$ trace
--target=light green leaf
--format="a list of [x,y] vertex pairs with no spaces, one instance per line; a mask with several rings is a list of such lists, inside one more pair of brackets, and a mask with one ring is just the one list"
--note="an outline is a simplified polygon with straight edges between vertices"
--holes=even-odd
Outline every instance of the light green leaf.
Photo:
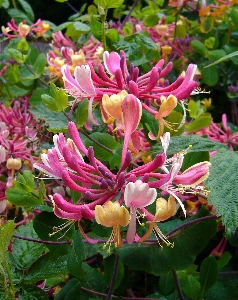
[[21,54],[23,53],[16,49],[8,49],[8,51],[12,58],[16,60],[16,62],[20,63],[18,64],[23,64],[26,60],[28,56],[28,55]]
[[8,200],[12,203],[16,205],[23,206],[33,206],[38,205],[42,203],[42,199],[39,196],[39,192],[35,191],[34,184],[34,178],[31,172],[27,170],[26,170],[24,171],[23,172],[23,176],[22,174],[18,174],[17,180],[13,180],[13,186],[6,191],[6,195]]
[[90,29],[90,27],[86,24],[82,22],[76,21],[73,25],[76,31],[81,31],[79,32],[87,33]]
[[8,250],[8,246],[9,246],[11,240],[14,233],[15,224],[14,221],[7,221],[4,225],[0,226],[0,260],[2,263],[5,259],[6,261],[6,251]]
[[18,9],[12,8],[13,9],[8,9],[8,11],[7,11],[11,18],[13,18],[15,20],[16,24],[18,24],[23,21],[26,20],[27,24],[32,24],[32,23],[31,19],[27,16],[27,14],[22,12],[22,11]]
[[210,191],[208,198],[209,205],[213,205],[217,216],[221,216],[223,225],[225,226],[226,234],[228,236],[235,232],[235,231],[238,226],[238,189],[237,191],[238,183],[238,154],[230,150],[222,150],[214,156],[211,160],[212,165],[210,169],[210,174],[206,182],[207,186]]
[[106,9],[113,8],[117,8],[121,5],[123,4],[124,0],[98,0],[98,3],[102,8]]
[[197,40],[193,40],[192,39],[191,44],[194,50],[204,56],[205,56],[206,52],[207,52],[207,48],[205,47],[203,43]]
[[185,125],[186,131],[192,133],[190,132],[195,132],[201,129],[209,126],[212,121],[212,118],[210,114],[205,114],[198,117],[188,125]]

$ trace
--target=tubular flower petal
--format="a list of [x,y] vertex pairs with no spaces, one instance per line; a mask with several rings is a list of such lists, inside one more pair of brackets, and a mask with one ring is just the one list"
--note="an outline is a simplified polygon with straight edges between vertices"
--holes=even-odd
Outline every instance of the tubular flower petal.
[[131,182],[128,183],[125,188],[124,195],[124,199],[126,206],[130,207],[131,220],[130,221],[127,233],[127,242],[129,243],[133,243],[135,238],[136,230],[136,212],[137,208],[139,208],[147,206],[154,202],[157,195],[156,189],[152,188],[149,188],[149,186],[147,183],[143,183],[141,180],[137,180],[135,183]]
[[149,237],[153,231],[160,245],[162,248],[161,241],[165,243],[166,243],[167,246],[173,246],[163,234],[155,222],[159,222],[164,221],[168,219],[176,213],[176,202],[174,197],[170,196],[167,202],[164,198],[158,198],[156,202],[156,212],[153,221],[148,221],[148,223],[149,227],[147,232],[138,242],[142,242],[149,238]]
[[132,133],[135,132],[140,121],[142,113],[142,106],[140,101],[134,95],[130,94],[125,97],[125,98],[122,103],[122,111],[124,130],[125,134],[123,147],[122,156],[122,162],[124,162],[127,150],[128,144],[130,140]]
[[106,51],[103,54],[103,58],[105,67],[109,74],[114,75],[117,69],[120,69],[120,61],[121,59],[118,53],[114,52],[108,53],[110,52]]
[[104,206],[98,205],[95,206],[95,218],[97,223],[103,226],[108,227],[113,227],[113,229],[110,237],[108,241],[104,244],[104,248],[106,248],[109,244],[109,248],[108,252],[110,252],[110,247],[112,240],[114,243],[115,247],[122,247],[122,241],[120,231],[120,226],[124,226],[128,225],[130,217],[128,210],[123,206],[119,206],[121,205],[117,202],[114,202],[108,201]]

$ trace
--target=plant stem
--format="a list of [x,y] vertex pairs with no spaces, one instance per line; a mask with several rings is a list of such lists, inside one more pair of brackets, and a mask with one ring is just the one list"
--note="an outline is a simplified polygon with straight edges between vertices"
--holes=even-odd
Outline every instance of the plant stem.
[[102,41],[103,47],[105,52],[107,48],[106,43],[106,31],[105,24],[106,20],[107,10],[105,9],[104,13],[101,14],[102,28]]
[[71,5],[67,0],[66,4],[76,13],[78,13],[78,10],[77,9],[72,6],[74,5]]
[[[31,74],[35,75],[35,74],[31,68],[25,63],[24,64],[28,70],[29,70]],[[39,78],[36,79],[38,79],[47,87],[49,87],[49,83],[48,85],[40,76]]]
[[123,21],[121,25],[121,29],[124,27],[130,16],[133,10],[137,4],[138,2],[138,0],[135,0],[132,6],[131,7],[130,11],[129,12]]
[[106,298],[104,299],[107,300],[111,299],[112,293],[113,293],[113,289],[115,284],[118,270],[119,262],[120,259],[118,254],[116,252],[116,257],[114,267],[111,281],[108,293]]
[[59,245],[66,244],[72,244],[71,241],[58,242],[50,241],[36,239],[27,237],[21,236],[14,234],[13,237],[20,239],[21,239],[34,242],[46,244],[55,244]]
[[180,300],[185,300],[185,299],[183,295],[180,283],[175,269],[172,269],[172,275],[173,273],[174,280],[179,296]]

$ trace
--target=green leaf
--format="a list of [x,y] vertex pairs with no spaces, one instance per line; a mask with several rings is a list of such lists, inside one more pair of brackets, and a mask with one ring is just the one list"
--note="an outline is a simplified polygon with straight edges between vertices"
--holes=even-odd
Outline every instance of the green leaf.
[[36,286],[32,285],[24,285],[20,290],[18,294],[19,300],[47,300],[49,299],[47,294],[41,289]]
[[73,243],[73,247],[71,248],[69,253],[67,265],[68,267],[68,271],[73,275],[78,278],[81,278],[82,276],[82,262],[84,258],[84,244],[83,242],[80,234],[79,231],[75,231]]
[[[221,143],[209,140],[209,139],[192,134],[190,135],[172,137],[169,144],[169,147],[167,151],[167,155],[171,155],[177,153],[186,149],[192,144],[192,148],[189,149],[189,153],[191,152],[210,151],[226,149],[229,150],[229,148],[225,145]],[[155,154],[162,152],[162,148],[161,143],[157,143],[156,145],[152,146],[151,151],[154,155]]]
[[209,290],[205,292],[204,296],[204,300],[222,300],[226,299],[235,300],[238,298],[238,288],[234,286],[230,286],[226,287],[220,282],[216,282]]
[[205,258],[202,263],[200,269],[200,283],[201,287],[200,292],[200,298],[198,299],[202,299],[203,297],[204,292],[210,288],[216,283],[218,275],[218,264],[215,257],[214,256],[210,256],[206,258]]
[[203,151],[199,152],[195,152],[187,153],[184,157],[182,168],[182,171],[184,171],[190,167],[196,164],[204,161],[208,161],[210,160],[210,156],[208,151]]
[[14,233],[15,224],[14,221],[7,221],[4,225],[0,226],[0,262],[4,262],[2,261],[6,260],[6,251],[8,250],[8,246],[9,246],[11,240]]
[[35,18],[34,13],[32,9],[30,4],[26,1],[22,0],[18,0],[20,3],[22,7],[26,14],[32,22],[33,22]]
[[[104,146],[105,146],[111,150],[115,150],[119,145],[115,140],[110,134],[106,133],[94,132],[96,133],[93,133],[89,136],[92,138]],[[96,144],[92,141],[88,139],[86,139],[85,141],[85,145],[88,149],[89,146],[93,146],[94,150],[94,154],[96,158],[107,161],[109,161],[113,155],[114,154],[104,149],[100,146]]]
[[[85,277],[80,280],[81,284],[86,288],[99,292],[105,292],[105,283],[103,275],[96,269],[91,267],[87,264],[86,263],[82,263],[82,266],[85,273]],[[91,294],[90,295],[91,297]]]
[[[106,283],[106,284],[110,285],[112,279],[113,273],[116,258],[117,257],[113,254],[104,259],[104,275]],[[121,261],[119,259],[118,265],[116,281],[114,286],[113,289],[114,290],[119,286],[123,278],[124,274],[124,267]]]
[[55,298],[55,300],[68,300],[77,299],[81,299],[81,285],[79,281],[75,278],[73,278],[59,291]]
[[42,95],[44,94],[51,95],[50,90],[49,88],[39,88],[35,90],[34,90],[30,98],[30,105],[32,106],[36,106],[42,103],[41,96]]
[[76,31],[79,31],[83,33],[87,33],[90,29],[90,27],[86,24],[82,22],[78,21],[75,21],[73,25]]
[[29,48],[29,45],[25,39],[26,38],[22,38],[17,45],[16,49],[23,53],[24,52],[28,52]]
[[207,49],[202,42],[201,42],[197,40],[193,40],[192,39],[191,44],[194,50],[204,56],[206,55]]
[[219,271],[221,269],[228,264],[228,263],[232,257],[232,256],[229,252],[225,251],[221,257],[217,260],[218,266]]
[[90,22],[90,26],[93,36],[100,41],[102,40],[102,26],[101,22],[100,22],[94,18],[92,17]]
[[213,86],[217,84],[219,76],[217,67],[213,65],[211,66],[210,64],[210,68],[204,68],[201,70],[202,80],[203,82],[209,86]]
[[230,150],[222,150],[214,156],[211,160],[212,165],[210,169],[210,174],[207,180],[206,179],[206,184],[211,192],[209,193],[208,200],[209,204],[214,206],[217,216],[221,216],[223,225],[225,226],[226,234],[228,236],[235,232],[235,231],[238,226],[238,192],[237,188],[238,184],[238,175],[237,171],[238,167],[238,157],[237,153]]
[[219,49],[217,50],[213,50],[208,52],[208,57],[211,59],[217,60],[222,58],[227,55],[226,54],[226,53],[223,49]]
[[[32,263],[36,261],[46,248],[43,243],[38,243],[22,239],[16,238],[14,238],[13,243],[12,250],[12,254],[16,264],[19,269],[25,269],[29,268],[32,264]],[[23,225],[16,229],[15,234],[21,236],[28,238],[39,239],[33,227],[33,224],[34,223],[30,222],[25,225]]]
[[37,59],[33,66],[33,71],[35,74],[35,78],[37,78],[41,76],[45,68],[46,64],[46,55],[42,53],[37,57]]
[[26,170],[22,174],[18,174],[17,180],[13,180],[13,186],[6,191],[6,195],[8,200],[12,203],[16,205],[23,206],[33,206],[41,204],[43,200],[39,196],[39,192],[35,191],[34,184],[34,177],[30,171]]
[[78,104],[76,111],[76,124],[78,128],[83,127],[81,126],[85,126],[84,125],[87,120],[88,116],[88,99],[81,100]]
[[103,8],[106,9],[113,8],[117,8],[121,6],[119,5],[122,5],[124,1],[125,0],[98,0],[98,4]]
[[8,49],[8,51],[12,58],[16,60],[16,62],[20,63],[18,64],[23,64],[26,60],[28,55],[21,54],[23,53],[16,49]]
[[111,29],[110,29],[106,32],[106,36],[109,40],[110,39],[111,42],[114,43],[118,42],[119,38],[119,34],[117,30],[113,28]]
[[16,24],[18,24],[23,21],[25,20],[27,23],[28,24],[32,24],[32,23],[31,19],[27,16],[28,15],[22,12],[22,11],[18,9],[12,8],[13,9],[8,9],[8,11],[7,11],[11,18],[13,18],[15,20]]
[[187,277],[181,280],[180,281],[180,282],[184,295],[190,299],[196,299],[199,294],[200,290],[200,284],[198,280],[192,275],[188,275]]
[[[65,224],[65,220],[56,217],[54,213],[46,212],[48,211],[43,211],[34,218],[33,222],[33,226],[37,234],[41,240],[49,241],[54,242],[60,241],[61,242],[69,242],[69,240],[73,238],[72,237],[74,233],[74,229],[72,226],[71,228],[66,226],[64,230],[62,230],[55,234],[50,236],[54,231],[54,227],[59,227]],[[51,251],[55,253],[58,253],[59,255],[68,253],[71,246],[70,244],[46,244],[46,247]]]
[[210,114],[206,115],[202,115],[198,117],[192,122],[188,125],[185,125],[186,131],[192,133],[190,132],[195,132],[201,129],[209,126],[212,121],[212,118]]
[[62,89],[57,88],[55,84],[52,81],[50,84],[50,90],[53,97],[52,97],[47,94],[42,95],[41,97],[43,102],[49,109],[54,111],[56,112],[60,112],[67,108],[68,104],[68,97],[65,91]]
[[8,9],[10,4],[9,1],[10,0],[0,0],[0,7],[2,7],[6,9]]
[[[170,271],[173,269],[180,270],[185,269],[193,263],[198,253],[205,247],[208,242],[216,233],[216,222],[214,219],[205,221],[194,223],[183,228],[175,234],[174,238],[170,237],[169,240],[174,244],[174,248],[165,246],[163,249],[158,245],[147,243],[137,243],[130,245],[125,245],[121,248],[116,249],[123,263],[135,270],[142,270],[157,276]],[[197,215],[186,220],[185,223],[192,219],[195,219],[203,216],[207,214],[207,211],[201,209]],[[166,224],[169,223],[172,225],[174,221],[166,222]],[[182,254],[186,252],[186,256]],[[183,224],[184,222],[179,223]]]
[[188,104],[189,117],[190,116],[192,118],[196,118],[200,116],[202,114],[204,110],[201,108],[200,101],[196,101],[196,103],[194,100],[190,100]]
[[203,68],[210,68],[210,67],[220,63],[227,60],[232,58],[238,55],[238,51],[236,51],[232,53],[227,55],[213,63],[206,66]]
[[10,93],[13,98],[18,97],[24,96],[28,94],[29,94],[29,90],[22,88],[16,85],[15,86],[11,86],[10,89]]
[[30,111],[34,116],[37,119],[42,119],[42,118],[49,124],[49,128],[48,131],[56,133],[59,132],[67,132],[68,130],[68,120],[67,118],[62,112],[58,113],[49,109],[42,103],[41,104],[36,106],[31,109],[30,110]]
[[174,289],[174,279],[172,275],[172,272],[168,272],[166,273],[161,275],[159,279],[159,290],[161,291],[163,295],[167,295],[171,293]]
[[45,279],[54,277],[58,275],[62,275],[67,272],[67,255],[60,256],[58,253],[53,253],[49,252],[39,258],[29,269],[27,273],[24,277],[24,281],[28,283],[34,283],[41,280],[45,280]]

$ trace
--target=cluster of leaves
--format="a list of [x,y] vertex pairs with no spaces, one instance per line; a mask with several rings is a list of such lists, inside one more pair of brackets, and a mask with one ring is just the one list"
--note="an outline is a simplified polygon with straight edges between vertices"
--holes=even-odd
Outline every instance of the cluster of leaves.
[[[220,109],[219,105],[215,104],[213,110],[208,110],[195,97],[188,102],[189,114],[186,125],[176,132],[171,132],[172,138],[167,154],[171,156],[186,149],[190,144],[194,146],[185,157],[183,171],[201,161],[209,160],[209,153],[218,152],[211,160],[212,166],[206,184],[209,191],[208,202],[194,215],[184,220],[176,218],[160,225],[160,229],[169,236],[175,248],[165,247],[161,250],[155,239],[148,242],[125,245],[110,254],[103,249],[102,243],[110,234],[108,230],[95,222],[83,221],[82,227],[93,237],[99,237],[101,242],[93,245],[86,242],[82,237],[76,225],[72,226],[52,235],[53,228],[63,228],[65,222],[54,215],[52,207],[48,201],[53,181],[35,180],[35,174],[27,169],[18,174],[14,181],[13,186],[6,191],[6,197],[15,206],[8,214],[8,221],[0,227],[0,299],[54,299],[58,300],[71,299],[94,299],[98,297],[110,297],[112,293],[119,298],[124,297],[129,289],[135,297],[148,297],[158,299],[184,299],[183,295],[189,299],[236,299],[238,295],[238,279],[232,275],[237,274],[238,220],[238,195],[236,188],[238,181],[237,169],[238,165],[237,153],[231,150],[224,144],[193,134],[212,123],[212,114]],[[191,42],[194,53],[183,53],[183,57],[174,61],[175,70],[170,79],[173,80],[180,71],[179,63],[184,64],[183,60],[195,62],[201,71],[199,79],[202,87],[211,90],[211,95],[215,103],[225,102],[224,96],[234,101],[235,97],[228,91],[228,86],[236,84],[237,59],[234,53],[238,49],[237,40],[237,29],[238,11],[236,6],[230,8],[225,16],[223,23],[202,34],[192,13],[186,6],[180,11],[170,9],[161,1],[146,1],[143,7],[139,1],[132,14],[146,27],[151,28],[156,25],[163,13],[168,24],[177,20],[181,12],[185,17],[177,29],[177,38],[185,38],[187,34],[196,37]],[[52,82],[46,69],[47,62],[46,53],[47,47],[41,50],[37,42],[33,44],[25,39],[17,38],[9,43],[0,56],[0,70],[8,65],[7,71],[0,76],[1,98],[8,106],[12,100],[22,96],[30,96],[31,112],[36,119],[43,118],[48,125],[48,131],[55,133],[62,132],[67,133],[68,117],[71,111],[68,107],[68,97],[64,91],[60,81]],[[66,22],[54,30],[65,30],[68,36],[79,46],[92,35],[104,44],[109,51],[124,50],[130,62],[140,67],[141,72],[145,72],[151,68],[152,62],[157,61],[162,55],[146,30],[136,34],[133,30],[133,22],[129,20],[122,29],[107,27],[105,22],[108,9],[114,9],[114,17],[128,14],[122,0],[97,0],[98,8],[93,5],[88,7],[85,14],[86,5]],[[83,136],[84,126],[88,116],[88,101],[85,99],[76,105],[71,118],[76,123],[86,147],[93,146],[96,158],[106,163],[112,171],[120,168],[122,144],[106,132],[107,126],[95,126]],[[34,15],[26,1],[20,0],[22,10],[9,8],[8,13],[17,21],[27,20],[31,24],[34,19]],[[144,111],[139,125],[145,133],[158,131],[158,122]],[[228,249],[218,258],[210,254],[225,234]],[[166,118],[169,122],[180,123],[183,115],[179,109]],[[161,152],[161,145],[148,139],[152,148],[149,153],[152,157]],[[210,67],[206,66],[232,53],[232,58]],[[51,144],[45,142],[33,153],[38,156],[41,149],[50,148]],[[71,190],[70,196],[76,202],[80,196]],[[96,108],[94,112],[97,119],[102,123],[100,113]],[[15,222],[21,223],[16,230],[12,219],[16,216]],[[216,214],[209,214],[212,205]],[[24,215],[30,216],[26,223]],[[6,1],[0,1],[7,8]],[[234,132],[238,129],[233,126]]]

